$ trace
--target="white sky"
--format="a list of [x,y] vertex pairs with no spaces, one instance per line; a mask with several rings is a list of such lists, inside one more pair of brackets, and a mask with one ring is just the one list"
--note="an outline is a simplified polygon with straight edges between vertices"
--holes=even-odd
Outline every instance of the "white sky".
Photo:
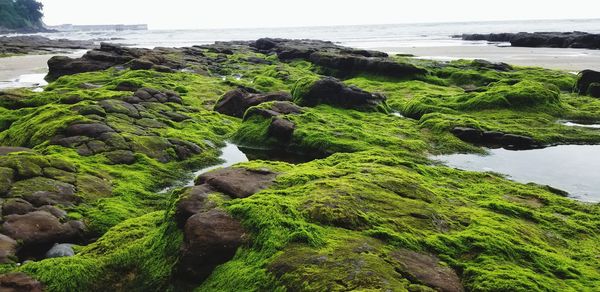
[[266,27],[368,24],[394,24],[398,23],[500,20],[540,19],[600,18],[600,0],[571,0],[567,1],[541,0],[412,0],[405,1],[397,0],[296,0],[292,1],[278,0],[166,0],[41,0],[45,7],[45,22],[49,25],[69,23],[76,24],[131,24],[144,23],[149,24],[151,29],[172,29]]

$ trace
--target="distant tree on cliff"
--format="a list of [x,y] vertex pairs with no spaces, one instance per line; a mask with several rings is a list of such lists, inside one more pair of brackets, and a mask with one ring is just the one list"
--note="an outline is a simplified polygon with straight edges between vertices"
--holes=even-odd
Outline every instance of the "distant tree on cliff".
[[0,0],[0,27],[8,29],[37,29],[42,27],[42,22],[41,20],[43,16],[42,10],[43,8],[43,4],[35,0]]

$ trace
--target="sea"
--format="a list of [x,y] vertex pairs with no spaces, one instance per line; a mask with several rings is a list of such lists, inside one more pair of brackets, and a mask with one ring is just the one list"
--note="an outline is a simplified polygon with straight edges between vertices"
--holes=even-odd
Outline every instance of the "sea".
[[93,31],[87,32],[81,31],[40,34],[50,38],[61,38],[85,40],[94,39],[100,41],[129,44],[133,46],[150,48],[157,47],[179,47],[208,44],[218,41],[247,40],[255,40],[263,37],[328,40],[342,45],[359,48],[385,50],[385,48],[462,46],[486,46],[488,42],[476,41],[465,41],[451,37],[465,33],[535,32],[546,31],[582,31],[596,33],[600,33],[600,19],[581,19],[577,20],[539,20],[472,22],[395,24],[342,26],[268,28],[210,29],[186,30],[159,30],[137,31]]

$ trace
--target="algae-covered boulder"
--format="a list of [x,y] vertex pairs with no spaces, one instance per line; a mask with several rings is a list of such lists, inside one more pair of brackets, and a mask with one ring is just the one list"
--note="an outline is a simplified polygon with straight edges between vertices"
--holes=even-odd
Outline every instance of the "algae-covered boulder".
[[18,245],[17,241],[3,234],[0,234],[0,264],[5,264],[14,262],[16,258],[17,249]]
[[272,185],[277,175],[278,174],[267,170],[257,170],[242,168],[225,168],[200,175],[196,180],[196,185],[208,184],[215,189],[234,198],[246,198]]
[[577,81],[575,87],[576,92],[580,94],[588,94],[589,89],[591,84],[596,83],[600,83],[600,72],[592,70],[584,70],[580,72],[579,72]]
[[270,118],[282,115],[295,114],[300,114],[304,112],[302,108],[295,104],[291,102],[285,101],[277,101],[265,105],[265,106],[252,107],[247,111],[244,116],[244,121],[251,117],[255,115],[261,116],[265,118]]
[[505,84],[493,85],[485,92],[468,95],[463,98],[459,98],[458,102],[460,107],[472,109],[507,108],[515,108],[541,106],[554,106],[560,103],[560,91],[556,86],[533,81],[521,81],[513,85]]
[[183,274],[182,276],[192,279],[199,282],[206,278],[216,266],[230,260],[235,254],[237,248],[243,244],[246,239],[246,233],[239,221],[236,220],[226,213],[216,209],[194,215],[187,220],[184,229],[184,245],[182,249],[182,256],[180,262],[180,270]]
[[13,292],[41,292],[45,290],[43,285],[38,281],[23,273],[8,273],[0,276],[0,291]]
[[9,191],[14,178],[14,172],[12,168],[2,167],[0,167],[0,197],[4,196]]
[[332,77],[324,77],[320,79],[312,78],[306,78],[298,81],[293,90],[294,102],[302,106],[315,106],[319,104],[326,104],[338,107],[351,109],[364,110],[375,110],[385,105],[386,97],[378,93],[371,93],[354,86],[349,86],[337,79]]
[[365,73],[369,73],[379,75],[395,77],[412,77],[416,75],[422,75],[427,74],[427,70],[408,63],[400,63],[387,58],[382,58],[368,57],[345,54],[337,54],[325,52],[316,52],[311,54],[309,58],[314,64],[333,69],[338,70],[338,74],[343,75]]
[[450,292],[459,292],[464,291],[464,289],[460,279],[454,270],[446,266],[441,265],[440,260],[434,255],[420,253],[405,249],[399,249],[392,252],[390,255],[393,261],[397,261],[403,274],[413,281],[420,282],[439,291]]
[[215,111],[224,114],[236,117],[242,118],[247,109],[265,102],[276,101],[291,101],[292,99],[290,94],[283,92],[279,92],[264,94],[250,93],[243,89],[237,89],[228,92],[220,98],[215,107]]
[[81,239],[85,228],[82,222],[76,221],[70,221],[65,223],[61,223],[58,218],[44,211],[37,211],[23,215],[10,215],[6,217],[2,227],[3,233],[12,238],[22,241],[25,246],[37,246],[47,244],[53,244],[57,242],[66,242]]
[[590,84],[587,91],[588,95],[596,98],[600,98],[600,82],[596,82],[591,84]]

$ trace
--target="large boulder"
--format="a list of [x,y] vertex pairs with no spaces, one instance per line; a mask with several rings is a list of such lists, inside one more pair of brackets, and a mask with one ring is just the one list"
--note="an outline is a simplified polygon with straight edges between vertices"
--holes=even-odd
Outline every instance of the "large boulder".
[[493,148],[502,147],[509,149],[521,150],[538,148],[542,145],[530,137],[513,134],[508,134],[496,131],[485,131],[478,129],[467,127],[454,127],[451,131],[456,137],[466,142]]
[[354,86],[349,86],[337,79],[332,77],[325,77],[321,79],[312,79],[300,80],[296,85],[293,92],[294,101],[303,106],[315,106],[319,104],[327,104],[338,107],[362,110],[374,110],[386,102],[386,97],[378,93],[371,93]]
[[291,101],[292,99],[290,94],[283,92],[279,92],[263,94],[250,93],[243,89],[237,89],[228,92],[220,98],[215,107],[215,111],[231,116],[242,118],[247,109],[265,102],[276,101]]
[[17,241],[3,234],[0,234],[0,264],[5,264],[14,262],[16,258],[17,249],[18,245]]
[[75,195],[75,187],[71,184],[48,178],[42,177],[35,177],[33,178],[19,181],[14,183],[9,193],[10,197],[21,198],[29,202],[35,206],[52,205],[72,205],[78,203],[81,199]]
[[400,63],[387,58],[367,57],[356,55],[330,53],[320,51],[310,55],[310,61],[315,64],[321,66],[337,70],[339,74],[344,75],[360,73],[370,73],[380,75],[395,77],[408,77],[416,75],[422,75],[428,72],[424,69],[420,68],[408,63]]
[[219,191],[234,198],[246,198],[272,185],[277,175],[278,174],[267,170],[255,170],[251,169],[230,167],[213,171],[200,175],[196,180],[196,185],[206,184]]
[[293,122],[286,119],[280,118],[274,118],[269,126],[268,131],[268,135],[276,139],[281,142],[285,143],[290,141],[292,137],[295,130],[296,126]]
[[[175,214],[176,220],[180,226],[184,225],[188,218],[195,214],[208,211],[217,207],[217,202],[211,199],[211,195],[217,195],[216,190],[207,184],[202,184],[202,185],[190,187],[183,190],[183,193],[178,201],[176,205],[176,212]],[[221,196],[222,199],[228,199],[224,196]]]
[[420,253],[405,249],[399,249],[394,251],[390,254],[391,260],[398,264],[403,275],[405,275],[413,282],[422,283],[438,291],[449,292],[462,292],[464,289],[459,277],[454,270],[446,266],[441,265],[440,261],[435,255]]
[[25,246],[35,246],[53,244],[57,242],[67,242],[81,239],[85,228],[80,221],[70,221],[65,223],[61,223],[58,218],[47,212],[43,211],[36,211],[23,215],[10,215],[5,217],[5,221],[2,226],[3,233],[12,238],[22,241]]
[[[596,91],[595,86],[592,89],[593,92],[590,92],[590,86],[595,83],[600,83],[600,72],[592,70],[582,70],[578,75],[578,79],[576,84],[575,89],[578,94],[584,95],[586,94],[595,95]],[[595,97],[600,97],[599,95]]]
[[40,292],[44,291],[44,286],[38,281],[23,273],[8,273],[0,276],[0,291],[5,292]]
[[187,278],[200,282],[204,279],[209,276],[213,269],[217,266],[231,259],[235,255],[236,251],[244,242],[247,236],[245,231],[239,221],[236,220],[226,213],[216,209],[197,214],[190,217],[187,221],[184,228],[184,241],[180,263],[180,273]]
[[108,126],[104,124],[100,123],[88,123],[84,124],[73,124],[69,126],[65,129],[65,134],[69,136],[84,136],[89,137],[96,138],[105,133],[110,132],[114,132],[114,130]]

